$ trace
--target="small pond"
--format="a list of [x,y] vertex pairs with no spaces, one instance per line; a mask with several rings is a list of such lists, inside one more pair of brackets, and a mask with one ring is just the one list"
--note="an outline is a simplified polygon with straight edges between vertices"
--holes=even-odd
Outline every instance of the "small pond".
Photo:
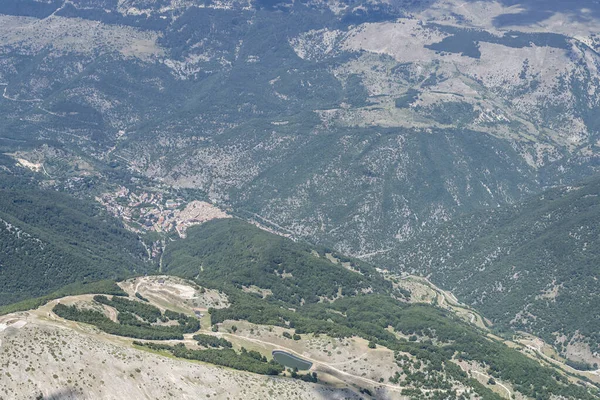
[[288,368],[298,368],[298,370],[309,370],[312,366],[312,362],[304,360],[294,355],[287,352],[278,350],[274,350],[272,353],[274,359],[279,363]]

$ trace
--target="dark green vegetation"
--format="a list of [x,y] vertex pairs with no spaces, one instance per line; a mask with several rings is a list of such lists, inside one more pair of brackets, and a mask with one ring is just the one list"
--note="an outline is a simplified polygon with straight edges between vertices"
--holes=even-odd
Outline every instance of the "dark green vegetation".
[[19,311],[25,311],[39,307],[54,299],[69,296],[85,294],[95,294],[100,293],[110,295],[127,296],[127,293],[122,290],[114,281],[104,280],[100,281],[87,283],[75,283],[67,285],[56,291],[48,295],[36,298],[27,299],[20,302],[2,306],[0,308],[0,315],[2,315]]
[[272,352],[273,358],[277,362],[285,367],[300,370],[309,370],[312,366],[312,362],[307,361],[294,355],[284,351],[276,350]]
[[125,230],[121,222],[110,216],[93,201],[76,199],[64,193],[39,188],[37,182],[15,177],[0,170],[0,305],[18,302],[22,300],[46,295],[72,283],[86,283],[106,279],[116,280],[147,271],[150,266],[142,259],[147,255],[137,236]]
[[[118,311],[117,322],[112,321],[101,312],[91,309],[81,309],[76,306],[67,306],[63,304],[57,304],[53,309],[54,313],[65,319],[91,324],[108,333],[116,335],[142,339],[161,340],[183,339],[183,333],[193,333],[200,329],[200,325],[197,319],[168,310],[163,313],[157,308],[149,304],[137,301],[129,300],[114,296],[110,300],[106,296],[98,295],[93,297],[95,302],[113,307]],[[168,321],[177,321],[178,325],[163,326],[156,323]]]
[[290,376],[295,379],[299,379],[306,382],[311,382],[315,383],[318,381],[317,374],[316,372],[309,373],[303,374],[298,374],[297,369],[293,369],[290,373]]
[[173,346],[148,342],[133,342],[139,346],[144,346],[157,351],[167,351],[177,357],[206,362],[231,368],[266,375],[278,375],[285,369],[280,365],[273,361],[267,361],[266,358],[256,351],[248,351],[243,347],[240,352],[227,348],[223,349],[193,350],[189,349],[182,343]]
[[[462,382],[489,399],[495,398],[485,388],[472,382],[452,361],[456,358],[479,362],[488,366],[490,375],[512,384],[515,389],[528,396],[549,400],[551,393],[573,399],[593,399],[597,396],[583,388],[568,383],[567,378],[514,350],[487,338],[483,333],[449,313],[430,306],[409,304],[392,298],[391,294],[404,298],[368,265],[347,258],[361,273],[352,271],[324,259],[324,249],[314,249],[321,256],[316,256],[308,246],[279,237],[237,220],[216,220],[189,230],[187,239],[173,244],[164,256],[164,267],[167,272],[192,279],[202,286],[217,288],[226,292],[232,304],[227,309],[210,309],[213,324],[232,319],[292,328],[299,334],[311,332],[339,337],[359,336],[400,353],[409,353],[418,360],[406,366],[399,355],[398,368],[407,376],[398,384],[409,384],[417,389],[414,399],[424,395],[419,389],[433,389],[441,394],[450,391],[452,382]],[[265,298],[239,290],[242,284],[273,290],[273,295]],[[343,293],[342,297],[317,303],[314,296],[326,296],[332,293],[331,287],[335,288],[334,293]],[[388,330],[390,326],[406,335],[415,335],[415,341],[401,340]],[[293,279],[307,269],[316,274],[314,278]],[[366,286],[372,289],[368,294],[355,289]],[[319,265],[319,271],[311,271],[311,265]],[[288,296],[276,295],[280,291]]]
[[419,91],[411,88],[403,95],[395,100],[395,106],[398,108],[408,108],[413,102],[417,100],[419,95]]
[[568,360],[567,360],[566,364],[572,368],[573,368],[580,371],[594,371],[598,369],[599,368],[598,363],[591,364],[584,362],[579,362]]
[[139,299],[145,302],[148,302],[148,299],[146,298],[138,292],[135,292],[135,296]]
[[201,281],[213,286],[218,286],[225,282],[239,289],[243,286],[255,285],[272,291],[272,299],[295,305],[318,303],[322,298],[333,299],[340,293],[345,296],[354,295],[370,288],[379,292],[391,292],[391,283],[382,279],[372,266],[359,261],[335,254],[343,262],[348,261],[359,273],[351,272],[339,264],[335,265],[324,257],[330,250],[323,248],[316,249],[307,244],[294,242],[288,239],[268,233],[251,225],[236,219],[227,219],[207,223],[199,227],[189,228],[188,239],[174,242],[168,247],[163,259],[163,271],[171,274],[189,277],[197,277],[199,265],[203,265],[204,271],[201,275]]
[[193,339],[197,341],[199,345],[204,347],[225,348],[232,348],[232,343],[225,339],[214,336],[202,334],[193,335]]
[[510,327],[535,333],[550,343],[554,343],[558,335],[566,334],[567,342],[558,344],[559,349],[567,343],[575,333],[579,332],[595,351],[600,349],[600,320],[597,313],[600,308],[600,177],[575,186],[553,189],[517,205],[469,215],[441,226],[403,245],[396,253],[403,269],[427,275],[431,274],[434,282],[450,290],[462,300],[483,311],[484,315],[501,327]]

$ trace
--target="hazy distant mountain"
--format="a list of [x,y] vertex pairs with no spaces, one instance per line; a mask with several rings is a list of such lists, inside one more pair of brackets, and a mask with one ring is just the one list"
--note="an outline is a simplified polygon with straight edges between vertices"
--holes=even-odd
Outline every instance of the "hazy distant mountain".
[[201,189],[215,201],[261,217],[295,234],[334,244],[340,249],[357,255],[384,251],[422,230],[465,211],[514,202],[545,187],[595,173],[598,161],[598,67],[597,4],[588,1],[576,9],[561,2],[527,2],[520,6],[507,2],[402,1],[393,3],[345,2],[78,1],[4,1],[0,6],[0,82],[5,86],[0,111],[5,122],[0,129],[0,144],[5,151],[39,149],[43,142],[76,158],[81,157],[173,185]]

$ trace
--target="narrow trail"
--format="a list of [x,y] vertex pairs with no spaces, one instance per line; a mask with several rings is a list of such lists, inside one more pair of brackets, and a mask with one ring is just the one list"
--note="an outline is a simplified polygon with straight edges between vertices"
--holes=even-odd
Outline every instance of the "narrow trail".
[[334,363],[328,363],[328,365],[342,365],[354,362],[355,361],[360,359],[369,353],[371,351],[366,351],[366,352],[351,359],[345,361]]
[[527,344],[524,346],[536,354],[542,359],[548,363],[553,365],[564,370],[568,373],[575,374],[581,374],[586,372],[591,374],[600,376],[600,369],[593,371],[584,371],[578,370],[563,362],[554,359],[545,354],[544,354],[543,350],[540,344],[538,347]]
[[361,260],[367,258],[380,254],[384,254],[394,249],[392,248],[388,248],[386,249],[382,249],[374,252],[363,254],[357,255],[356,258],[361,259]]
[[[512,397],[512,393],[504,384],[497,382],[495,384],[503,388],[507,392],[509,397],[507,398],[511,399]],[[470,372],[478,374],[482,376],[487,379],[493,378],[491,376],[484,374],[478,371],[473,370]]]
[[294,235],[294,232],[291,231],[279,225],[274,222],[267,219],[263,217],[258,214],[243,209],[240,211],[244,211],[265,222],[272,225],[283,232],[288,233],[286,234]]
[[108,311],[109,315],[109,317],[113,322],[117,322],[117,311],[112,307],[108,307],[108,306],[104,308]]
[[67,4],[72,3],[69,0],[65,0],[62,5],[51,14],[47,17],[45,19],[53,17],[64,8],[65,8]]
[[140,285],[142,282],[141,278],[140,280],[139,278],[134,288],[134,296],[138,291],[138,289]]
[[464,2],[458,6],[457,5],[456,10],[462,9],[471,17],[471,21],[474,22],[478,23],[480,27],[485,25],[481,18],[476,15],[467,8],[465,6],[470,2]]

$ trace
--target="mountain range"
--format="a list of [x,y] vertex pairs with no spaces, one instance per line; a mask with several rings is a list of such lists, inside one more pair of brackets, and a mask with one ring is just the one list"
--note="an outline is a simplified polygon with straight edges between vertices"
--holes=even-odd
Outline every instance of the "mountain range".
[[[209,360],[224,367],[252,365],[248,371],[274,371],[267,348],[256,348],[258,336],[241,343],[236,324],[268,336],[268,350],[276,349],[281,335],[307,335],[324,347],[319,335],[362,342],[346,359],[356,358],[380,347],[393,354],[393,364],[407,366],[396,375],[359,379],[360,373],[326,368],[329,380],[312,392],[312,375],[305,375],[300,392],[311,398],[341,380],[338,396],[396,396],[394,385],[406,386],[405,397],[470,398],[595,398],[600,355],[598,196],[600,192],[600,6],[597,1],[483,0],[3,0],[0,4],[0,307],[0,335],[12,321],[36,320],[36,329],[79,329],[86,337],[99,332],[101,342],[179,359]],[[230,352],[193,353],[220,338],[219,328],[235,339]],[[200,308],[211,317],[193,333],[195,311],[185,293],[212,305]],[[124,343],[132,336],[177,337],[180,342]],[[123,296],[127,292],[135,305],[89,295]],[[29,387],[48,396],[55,387],[40,376],[45,385]],[[158,295],[162,279],[177,295]],[[17,390],[10,382],[0,380],[1,390]],[[198,332],[215,338],[191,339]],[[149,285],[142,293],[129,285]],[[213,307],[216,297],[229,307]],[[142,396],[132,383],[130,396]]]

